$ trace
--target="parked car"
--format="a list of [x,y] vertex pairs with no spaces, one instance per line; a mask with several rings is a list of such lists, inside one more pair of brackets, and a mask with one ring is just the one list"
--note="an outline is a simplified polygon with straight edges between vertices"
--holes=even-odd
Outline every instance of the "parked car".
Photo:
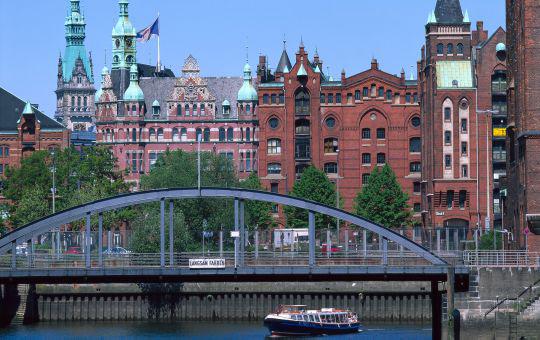
[[132,252],[120,246],[117,246],[110,249],[111,250],[107,249],[104,252],[103,250],[103,254],[108,255],[119,255],[128,254]]
[[73,247],[68,247],[64,254],[73,255],[78,255],[83,253],[81,247],[77,246],[71,246]]
[[[330,253],[337,253],[342,252],[342,246],[331,245]],[[321,252],[325,254],[328,252],[327,247],[328,249],[327,244],[323,243],[321,246]]]

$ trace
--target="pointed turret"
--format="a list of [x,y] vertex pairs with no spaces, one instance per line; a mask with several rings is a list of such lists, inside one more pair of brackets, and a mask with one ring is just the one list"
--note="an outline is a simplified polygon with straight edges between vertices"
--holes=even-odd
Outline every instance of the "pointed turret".
[[124,101],[134,101],[139,102],[144,101],[144,94],[138,83],[138,71],[136,65],[132,65],[130,69],[130,84],[128,88],[125,92],[123,97]]
[[284,39],[283,44],[283,51],[280,58],[279,62],[276,68],[276,73],[286,73],[284,70],[287,68],[287,73],[292,68],[292,66],[288,55],[286,49],[286,42]]
[[243,84],[238,93],[237,98],[238,102],[254,102],[258,100],[258,96],[257,92],[252,84],[251,68],[247,60],[243,70]]
[[464,16],[463,21],[464,23],[468,23],[472,22],[470,20],[468,11],[466,10]]
[[464,18],[460,2],[459,0],[437,0],[435,11],[435,17],[437,22],[443,24],[460,24],[464,22]]
[[85,37],[85,18],[81,13],[79,0],[70,0],[71,6],[65,21],[65,30],[66,48],[63,60],[63,73],[64,81],[69,82],[78,57],[80,57],[83,63],[86,75],[91,83],[93,83],[92,68],[91,62],[88,57],[84,43]]
[[101,95],[103,94],[103,89],[106,76],[109,74],[109,71],[107,67],[105,65],[101,73],[102,78],[101,82],[101,86],[95,95],[95,102],[98,103],[100,102]]
[[33,115],[34,113],[33,107],[32,106],[30,102],[26,102],[25,106],[22,113],[24,115]]

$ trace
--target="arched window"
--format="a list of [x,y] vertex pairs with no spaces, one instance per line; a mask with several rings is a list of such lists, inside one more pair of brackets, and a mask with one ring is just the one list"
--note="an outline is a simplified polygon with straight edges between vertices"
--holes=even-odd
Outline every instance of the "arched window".
[[369,95],[369,89],[366,87],[364,87],[362,92],[362,96],[365,98],[367,98]]
[[202,129],[198,128],[196,130],[196,139],[197,143],[198,141],[202,141]]
[[295,95],[295,114],[298,115],[309,115],[310,113],[310,98],[309,94],[306,90],[302,89],[300,89]]
[[246,113],[250,113],[251,109],[250,105],[248,104],[246,104]]
[[74,107],[75,107],[75,98],[73,95],[71,98],[71,106]]
[[156,105],[152,107],[153,115],[155,116],[159,116],[160,114],[160,106],[158,105]]
[[228,128],[227,131],[227,141],[233,141],[234,139],[234,133],[233,128]]
[[298,135],[309,135],[310,133],[310,122],[306,119],[300,119],[295,122],[295,134]]
[[77,97],[77,107],[80,107],[81,105],[81,97],[79,97],[81,96]]
[[137,138],[137,131],[134,127],[134,129],[132,129],[132,141],[135,142],[136,142]]
[[337,164],[338,163],[332,162],[328,163],[325,163],[324,166],[324,172],[327,174],[336,174],[338,173],[338,169]]
[[267,167],[267,173],[270,174],[281,174],[281,164],[279,163],[269,163]]
[[453,54],[454,52],[454,48],[453,44],[449,43],[447,46],[447,54]]
[[378,97],[383,98],[384,96],[384,89],[383,87],[379,87],[378,92]]
[[464,48],[463,44],[459,43],[458,45],[457,43],[457,54],[460,55],[464,54]]
[[198,115],[198,107],[196,103],[192,105],[194,106],[193,107],[192,109],[193,115]]
[[172,138],[173,142],[177,142],[180,141],[179,133],[178,128],[173,128],[172,133]]
[[126,62],[129,63],[133,63],[133,57],[132,55],[128,55],[126,58]]
[[438,55],[442,55],[444,52],[444,45],[441,43],[440,42],[437,46],[437,53]]
[[86,95],[83,99],[83,106],[86,110],[87,104],[87,99]]
[[114,63],[118,63],[119,61],[119,56],[117,55],[116,54],[113,58]]
[[182,114],[182,108],[180,104],[178,105],[177,106],[177,116],[181,116]]
[[137,108],[135,104],[133,106],[132,104],[131,110],[132,114],[136,114],[137,112]]
[[392,99],[392,92],[391,90],[387,90],[386,93],[386,99],[387,101],[391,101]]
[[445,131],[444,134],[444,144],[446,145],[450,145],[452,143],[451,132],[452,131]]
[[219,141],[221,142],[225,141],[225,129],[222,127],[223,128],[219,128]]
[[156,133],[155,129],[151,128],[149,130],[149,139],[152,143],[152,141],[156,141]]
[[181,128],[180,133],[180,135],[181,141],[187,141],[187,129],[185,128]]
[[190,114],[189,104],[187,102],[185,105],[184,112],[185,110],[185,115],[187,116],[191,115]]
[[355,100],[357,101],[361,100],[361,97],[360,92],[361,91],[357,90],[355,92]]
[[210,140],[210,130],[209,128],[205,128],[204,131],[204,140],[205,142],[209,142]]
[[200,105],[201,115],[205,115],[205,104],[203,103]]
[[157,131],[157,140],[158,142],[162,142],[164,138],[164,130],[161,128],[160,127]]
[[324,139],[324,153],[326,154],[337,153],[338,151],[338,139],[336,138],[328,138]]
[[251,141],[251,132],[249,127],[247,128],[246,129],[246,141],[249,142]]
[[421,152],[421,138],[419,137],[414,137],[409,140],[409,151],[412,153],[417,153]]
[[274,155],[281,154],[281,140],[276,138],[272,138],[274,139],[268,139],[267,152],[270,155]]

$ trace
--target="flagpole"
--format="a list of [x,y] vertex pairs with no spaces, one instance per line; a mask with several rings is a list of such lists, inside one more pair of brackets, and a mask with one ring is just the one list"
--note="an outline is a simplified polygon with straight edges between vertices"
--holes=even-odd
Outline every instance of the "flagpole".
[[[156,71],[160,72],[161,71],[160,54],[160,34],[158,34],[157,39],[157,46],[158,50],[157,59],[157,66],[158,70]],[[158,32],[159,30],[159,11],[158,13]]]

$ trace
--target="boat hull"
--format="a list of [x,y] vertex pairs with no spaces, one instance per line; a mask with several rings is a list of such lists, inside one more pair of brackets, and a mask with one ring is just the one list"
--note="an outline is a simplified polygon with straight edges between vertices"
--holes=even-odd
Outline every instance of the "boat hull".
[[360,331],[360,323],[342,324],[334,324],[299,321],[267,318],[264,322],[264,324],[272,334],[281,335],[328,335],[343,334],[356,333]]

